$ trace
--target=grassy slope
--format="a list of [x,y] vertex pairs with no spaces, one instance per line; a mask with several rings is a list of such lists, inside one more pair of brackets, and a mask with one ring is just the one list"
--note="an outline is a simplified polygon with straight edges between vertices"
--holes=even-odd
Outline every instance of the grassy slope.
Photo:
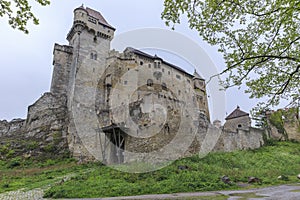
[[[30,164],[30,169],[20,169],[20,166],[12,169],[8,168],[9,163],[0,162],[0,192],[26,187],[31,188],[52,185],[52,187],[46,191],[45,196],[57,198],[60,197],[74,198],[85,197],[97,197],[150,194],[205,191],[212,190],[237,189],[237,184],[227,185],[220,181],[221,175],[228,175],[234,183],[241,182],[247,182],[247,176],[254,176],[262,179],[262,186],[298,182],[296,175],[300,173],[300,143],[281,142],[270,146],[264,147],[257,150],[241,151],[237,151],[229,153],[212,153],[201,159],[197,156],[192,157],[179,160],[168,166],[157,171],[140,174],[136,174],[120,172],[96,163],[81,165],[75,165],[74,162],[52,163],[44,164],[44,167],[38,167],[37,164]],[[59,180],[68,175],[72,174],[69,179],[61,184],[54,184]],[[289,177],[289,181],[277,180],[278,175],[284,175]],[[189,166],[187,170],[178,170],[179,165]]]

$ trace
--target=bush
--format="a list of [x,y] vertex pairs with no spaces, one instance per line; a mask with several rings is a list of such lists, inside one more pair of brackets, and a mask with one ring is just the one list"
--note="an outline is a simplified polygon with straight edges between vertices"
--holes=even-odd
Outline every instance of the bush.
[[279,133],[280,133],[284,134],[285,132],[283,119],[281,118],[283,118],[283,114],[281,110],[278,111],[273,113],[272,113],[269,119],[270,123],[276,127]]
[[30,150],[34,150],[38,148],[39,147],[39,143],[36,141],[32,141],[27,144],[27,149]]
[[12,149],[11,149],[7,152],[6,157],[7,159],[11,158],[15,155],[15,151]]
[[9,168],[13,168],[17,167],[21,165],[22,159],[20,157],[16,157],[12,159],[8,162],[7,168],[8,167]]
[[54,153],[56,149],[54,144],[52,143],[51,143],[47,145],[43,148],[45,152],[52,153]]

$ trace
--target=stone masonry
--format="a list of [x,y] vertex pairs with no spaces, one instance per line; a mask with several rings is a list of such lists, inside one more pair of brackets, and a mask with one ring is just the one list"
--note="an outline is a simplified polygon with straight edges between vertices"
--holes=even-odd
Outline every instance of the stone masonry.
[[[68,45],[55,44],[53,54],[53,73],[50,91],[46,93],[32,105],[28,109],[27,120],[0,121],[0,131],[1,145],[10,145],[13,138],[30,138],[37,142],[36,148],[44,151],[36,151],[35,155],[52,150],[50,145],[55,146],[53,151],[59,155],[70,151],[72,156],[79,159],[98,160],[108,163],[123,163],[141,161],[153,159],[145,155],[155,152],[159,152],[171,160],[175,157],[187,156],[196,153],[214,151],[232,151],[238,149],[250,149],[257,148],[264,144],[264,130],[251,128],[249,115],[238,108],[232,114],[227,117],[225,125],[221,126],[219,121],[211,125],[210,120],[205,81],[196,71],[191,75],[181,68],[166,61],[155,55],[154,56],[130,47],[121,52],[110,49],[110,43],[114,36],[115,28],[110,25],[98,11],[81,6],[74,10],[74,16],[73,25],[67,35]],[[15,148],[22,148],[23,156],[29,156],[35,149],[17,144]],[[156,159],[161,159],[156,155]]]

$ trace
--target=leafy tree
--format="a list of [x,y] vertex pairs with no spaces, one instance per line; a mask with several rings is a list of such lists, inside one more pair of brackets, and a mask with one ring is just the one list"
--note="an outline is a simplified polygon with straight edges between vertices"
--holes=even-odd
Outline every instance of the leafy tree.
[[300,47],[299,43],[300,39],[300,0],[165,0],[162,17],[168,25],[173,27],[180,22],[181,17],[184,13],[189,21],[190,28],[195,29],[199,32],[200,36],[211,45],[217,45],[225,60],[226,68],[219,75],[225,75],[226,77],[222,83],[226,89],[233,86],[239,86],[245,83],[247,87],[246,93],[250,93],[250,98],[260,98],[265,97],[267,101],[258,105],[264,107],[278,105],[281,99],[288,99],[291,104],[296,104],[300,97]]
[[[28,0],[12,0],[14,1],[8,0],[9,1],[4,0],[0,0],[0,17],[4,17],[7,16],[8,18],[8,22],[12,28],[16,28],[22,31],[27,34],[29,32],[27,28],[27,22],[31,20],[32,20],[35,25],[39,25],[39,21],[32,12]],[[40,5],[45,6],[50,4],[50,0],[34,0],[40,4]]]

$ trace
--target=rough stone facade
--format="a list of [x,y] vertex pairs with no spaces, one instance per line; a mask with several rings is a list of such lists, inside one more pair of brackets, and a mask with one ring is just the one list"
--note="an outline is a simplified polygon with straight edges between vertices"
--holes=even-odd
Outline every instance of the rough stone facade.
[[[110,49],[110,43],[113,38],[115,29],[107,22],[99,12],[82,6],[74,10],[74,23],[67,37],[69,45],[54,44],[53,61],[53,74],[50,92],[45,94],[34,104],[28,107],[28,115],[26,120],[0,121],[0,138],[16,138],[19,134],[24,138],[34,138],[38,142],[38,149],[49,149],[49,145],[57,145],[56,151],[63,153],[69,150],[73,156],[79,159],[94,159],[109,163],[118,163],[139,161],[160,159],[161,155],[170,159],[201,152],[218,151],[230,151],[238,149],[248,149],[257,148],[263,145],[263,130],[250,128],[250,119],[248,114],[240,116],[236,115],[228,117],[223,128],[219,121],[211,126],[210,121],[205,81],[196,71],[191,75],[182,69],[165,61],[159,57],[150,55],[136,49],[128,47],[121,53]],[[147,157],[152,151],[157,153]],[[30,151],[24,147],[26,154]]]
[[230,114],[225,118],[226,121],[224,125],[224,129],[227,131],[236,132],[237,130],[238,129],[249,130],[249,127],[251,127],[251,120],[248,113],[245,112],[241,110],[239,106],[237,106],[237,108]]
[[66,100],[66,96],[58,96],[51,93],[46,93],[32,105],[28,107],[28,112],[26,120],[17,119],[10,122],[5,121],[0,121],[0,157],[3,159],[15,156],[29,157],[33,156],[37,159],[43,159],[63,157],[68,157],[69,155],[68,145],[66,136],[67,134],[68,114],[67,116]]

